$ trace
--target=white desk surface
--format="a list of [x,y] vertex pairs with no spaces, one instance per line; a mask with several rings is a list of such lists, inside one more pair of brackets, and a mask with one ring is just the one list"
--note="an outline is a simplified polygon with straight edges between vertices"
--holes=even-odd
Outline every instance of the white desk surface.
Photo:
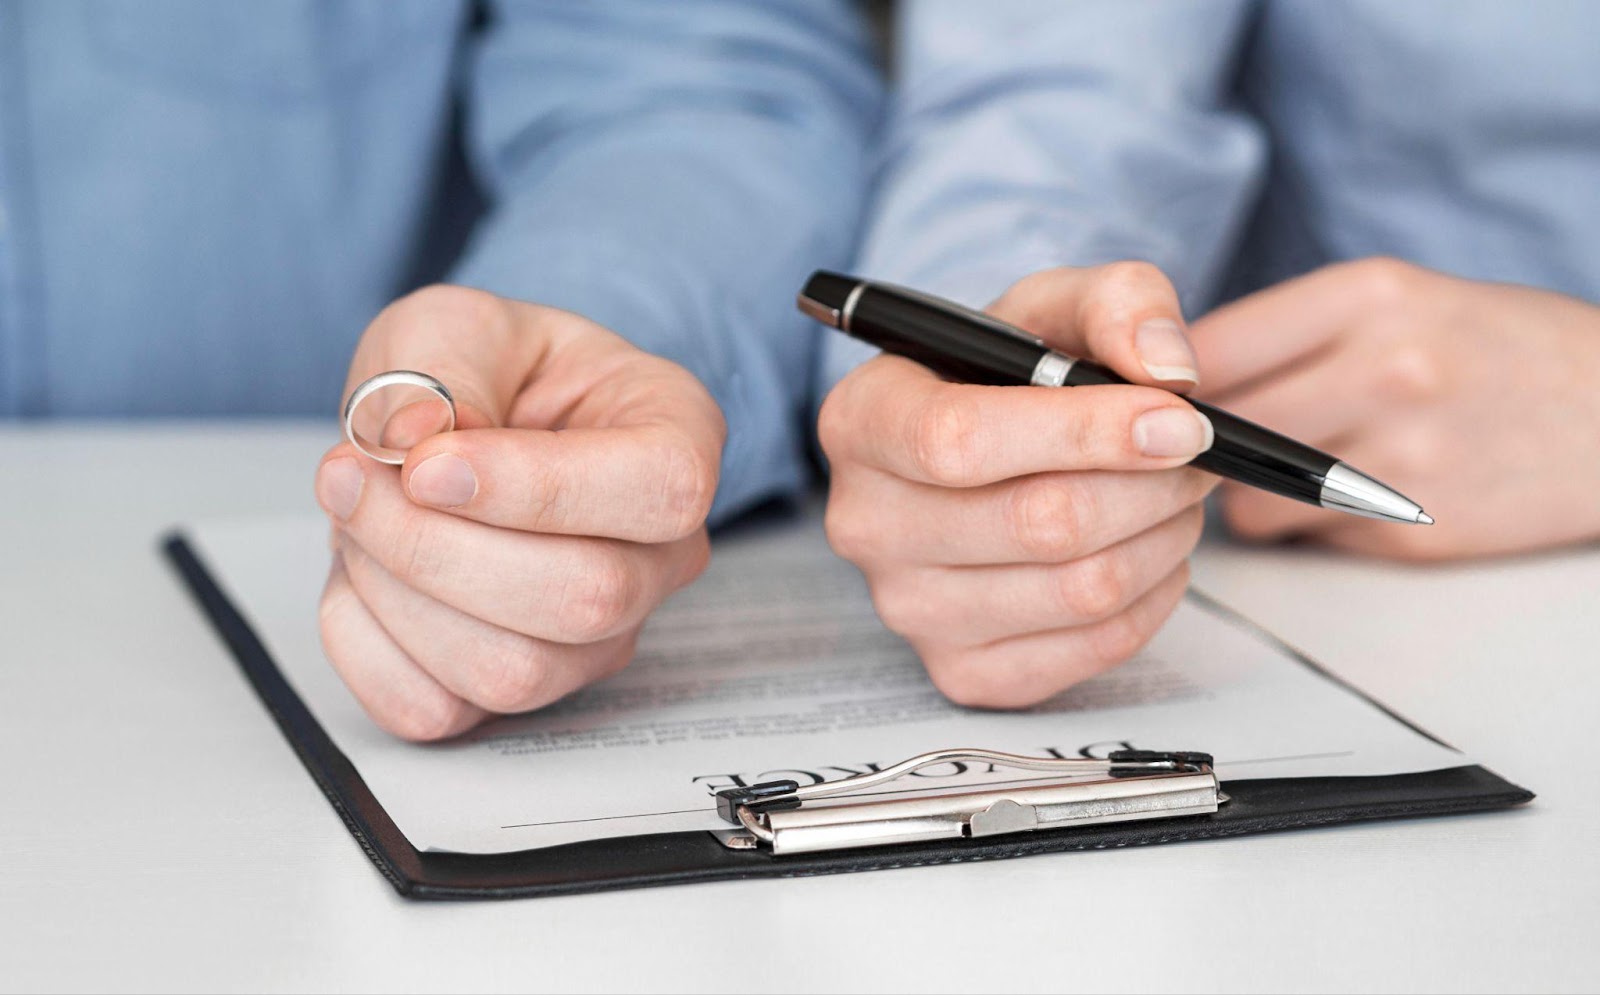
[[367,861],[284,742],[156,550],[157,534],[186,518],[310,509],[313,461],[332,439],[332,425],[237,423],[0,429],[0,990],[809,990],[1576,991],[1600,988],[1600,756],[1592,733],[1600,692],[1600,549],[1445,569],[1379,567],[1302,552],[1206,546],[1197,560],[1196,581],[1444,739],[1541,797],[1523,810],[1104,852],[780,881],[722,883],[515,902],[415,903],[400,899]]

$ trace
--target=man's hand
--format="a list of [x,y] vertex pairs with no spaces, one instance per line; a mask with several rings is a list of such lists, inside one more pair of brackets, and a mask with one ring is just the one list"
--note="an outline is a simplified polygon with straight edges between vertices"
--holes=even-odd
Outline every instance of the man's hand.
[[317,473],[316,496],[333,521],[334,560],[320,610],[323,644],[337,671],[378,724],[398,736],[423,741],[455,735],[493,715],[535,709],[625,666],[647,612],[702,571],[710,556],[704,523],[714,492],[726,425],[711,396],[688,372],[573,314],[456,287],[432,287],[403,298],[377,317],[359,343],[346,389],[385,369],[417,369],[437,377],[452,390],[458,405],[458,430],[418,441],[399,468],[376,463],[342,443],[325,455]]
[[1522,551],[1600,536],[1600,317],[1600,308],[1569,297],[1523,287],[1461,280],[1395,261],[1376,259],[1335,265],[1237,301],[1194,323],[1193,336],[1206,378],[1205,400],[1320,448],[1383,480],[1422,504],[1438,523],[1430,527],[1392,525],[1333,513],[1231,483],[1221,493],[1227,520],[1237,533],[1263,541],[1302,535],[1338,548],[1406,560],[1432,560]]
[[[864,571],[881,619],[917,649],[938,688],[958,703],[988,707],[1025,707],[1127,659],[1146,643],[1178,603],[1187,584],[1187,558],[1201,531],[1203,498],[1217,478],[1182,465],[1212,444],[1210,423],[1175,393],[1146,386],[1000,387],[945,383],[921,365],[890,355],[867,361],[838,384],[823,406],[818,433],[832,469],[826,528],[834,549]],[[1035,274],[1014,285],[989,311],[1075,355],[1090,355],[1138,383],[1187,388],[1196,377],[1175,293],[1157,269],[1127,262],[1088,270],[1059,269]]]

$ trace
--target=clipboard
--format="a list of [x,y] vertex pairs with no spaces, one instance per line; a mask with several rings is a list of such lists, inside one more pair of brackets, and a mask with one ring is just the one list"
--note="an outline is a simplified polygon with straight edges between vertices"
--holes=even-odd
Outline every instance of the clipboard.
[[[797,826],[798,812],[815,813],[818,799],[791,782],[774,782],[720,795],[717,801],[730,830],[659,833],[589,841],[497,854],[422,852],[413,847],[347,757],[322,728],[183,533],[165,537],[161,547],[294,751],[368,858],[399,894],[409,899],[442,900],[537,897],[706,881],[799,876],[931,865],[1188,841],[1367,821],[1476,812],[1512,807],[1530,801],[1535,795],[1478,765],[1387,776],[1272,778],[1218,781],[1204,753],[1136,753],[1104,760],[1042,803],[1016,792],[937,800],[942,829],[907,835],[901,828],[862,844],[863,825],[883,822],[883,802],[823,805],[824,821],[847,826],[844,837],[794,848],[775,844],[780,831]],[[1297,650],[1277,642],[1284,652],[1424,737],[1440,741],[1343,682]],[[1107,813],[1107,796],[1141,799],[1155,808]],[[1050,819],[1076,805],[1085,818]],[[950,750],[896,764],[947,758]],[[1213,601],[1208,607],[1253,626]]]

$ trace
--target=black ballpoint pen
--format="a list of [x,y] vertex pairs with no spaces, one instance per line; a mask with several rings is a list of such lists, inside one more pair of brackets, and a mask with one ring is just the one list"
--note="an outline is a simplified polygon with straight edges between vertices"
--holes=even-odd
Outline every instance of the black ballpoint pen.
[[[993,385],[1080,386],[1128,383],[1124,378],[1098,365],[1057,352],[1027,332],[956,303],[902,287],[819,270],[810,277],[796,302],[803,312],[821,322],[882,349],[920,363],[952,381]],[[1434,524],[1422,508],[1398,492],[1332,456],[1206,404],[1190,401],[1214,425],[1215,443],[1191,464],[1219,475],[1304,502],[1360,516],[1412,524]]]

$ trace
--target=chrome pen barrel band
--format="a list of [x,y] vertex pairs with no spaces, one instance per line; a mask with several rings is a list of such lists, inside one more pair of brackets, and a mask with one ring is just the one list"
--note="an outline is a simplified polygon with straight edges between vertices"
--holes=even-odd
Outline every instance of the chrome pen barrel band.
[[865,282],[860,282],[852,289],[840,309],[838,329],[847,333],[852,332],[852,321],[855,309],[863,293],[869,285]]
[[1075,359],[1051,350],[1041,356],[1033,371],[1030,383],[1035,386],[1058,387],[1063,386],[1074,364]]

